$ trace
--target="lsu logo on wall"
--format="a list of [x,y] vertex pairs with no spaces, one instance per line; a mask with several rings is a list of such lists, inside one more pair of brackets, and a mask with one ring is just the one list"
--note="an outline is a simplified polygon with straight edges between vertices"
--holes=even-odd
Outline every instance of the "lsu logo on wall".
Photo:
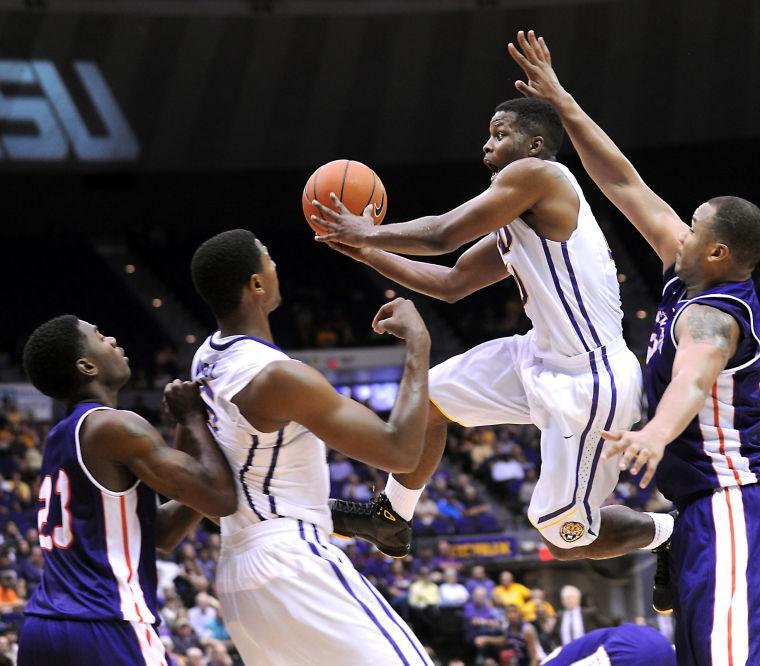
[[96,135],[91,132],[54,63],[46,60],[20,60],[0,59],[0,160],[61,162],[73,157],[80,162],[115,162],[134,161],[139,157],[140,149],[137,139],[97,65],[90,61],[74,61],[73,68],[104,131]]

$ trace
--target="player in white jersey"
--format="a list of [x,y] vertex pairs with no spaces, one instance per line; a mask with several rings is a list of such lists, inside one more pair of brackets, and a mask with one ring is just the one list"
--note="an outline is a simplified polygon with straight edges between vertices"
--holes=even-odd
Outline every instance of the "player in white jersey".
[[[558,559],[613,557],[635,548],[654,547],[670,534],[668,521],[619,506],[600,508],[618,482],[617,460],[601,460],[603,430],[631,427],[639,418],[641,375],[638,361],[625,345],[616,267],[604,237],[574,176],[554,159],[563,137],[562,121],[549,102],[517,98],[498,105],[491,120],[483,160],[493,173],[489,189],[447,213],[397,224],[374,226],[367,217],[352,216],[332,195],[339,214],[319,205],[329,234],[318,238],[408,288],[451,303],[512,275],[534,328],[525,335],[488,341],[431,369],[431,400],[425,449],[420,465],[412,474],[390,476],[380,506],[388,502],[403,519],[410,520],[422,487],[438,465],[444,447],[447,423],[453,421],[468,427],[507,423],[533,423],[541,429],[541,472],[527,515]],[[385,538],[381,511],[362,516],[353,507],[337,501],[333,515],[337,531],[371,538],[390,554],[400,554],[405,544]],[[451,268],[415,261],[393,254],[441,254],[478,239]]]
[[217,576],[217,588],[230,636],[247,665],[283,665],[432,664],[424,649],[401,618],[340,551],[327,541],[333,527],[328,502],[329,486],[325,444],[363,462],[389,471],[404,472],[415,468],[421,453],[428,400],[427,380],[430,339],[424,324],[409,300],[397,299],[381,307],[372,324],[377,333],[387,332],[405,340],[407,356],[397,399],[387,423],[361,404],[339,395],[319,372],[289,357],[273,343],[267,315],[279,305],[280,295],[275,265],[264,246],[248,231],[238,229],[220,234],[202,244],[192,259],[192,277],[198,291],[214,312],[220,329],[200,346],[193,361],[192,377],[200,382],[212,429],[239,482],[237,512],[221,520],[222,547]]

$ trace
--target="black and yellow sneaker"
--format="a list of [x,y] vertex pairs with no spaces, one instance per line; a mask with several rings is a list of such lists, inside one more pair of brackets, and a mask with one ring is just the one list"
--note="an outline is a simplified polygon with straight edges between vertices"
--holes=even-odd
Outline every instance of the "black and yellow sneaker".
[[369,502],[361,502],[333,499],[329,500],[333,522],[333,533],[338,536],[347,538],[356,537],[364,539],[372,543],[384,554],[396,558],[403,558],[409,553],[412,533],[411,522],[405,520],[394,511],[390,502],[383,492],[378,497]]

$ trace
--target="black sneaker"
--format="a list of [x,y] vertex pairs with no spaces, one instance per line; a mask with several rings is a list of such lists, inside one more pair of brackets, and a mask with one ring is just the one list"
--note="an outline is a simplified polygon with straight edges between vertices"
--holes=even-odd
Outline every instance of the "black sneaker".
[[411,522],[405,520],[395,512],[385,494],[381,493],[378,497],[369,502],[360,502],[335,499],[330,499],[329,504],[332,514],[334,535],[345,538],[358,537],[373,543],[383,554],[396,558],[402,558],[409,554],[412,533]]
[[[653,595],[653,600],[652,604],[655,611],[662,614],[668,614],[672,613],[674,604],[673,593],[670,583],[670,549],[671,537],[666,541],[652,551],[657,557],[656,570],[654,578]],[[677,512],[674,511],[670,513],[676,518]]]

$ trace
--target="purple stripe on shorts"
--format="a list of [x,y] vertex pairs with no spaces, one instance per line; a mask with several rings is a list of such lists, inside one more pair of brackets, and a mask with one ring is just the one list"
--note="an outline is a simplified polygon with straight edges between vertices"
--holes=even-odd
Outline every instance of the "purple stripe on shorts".
[[[605,432],[609,430],[613,422],[616,410],[617,396],[617,390],[614,375],[607,357],[606,348],[602,346],[601,350],[603,362],[610,379],[611,393],[611,405],[609,414],[604,427]],[[600,438],[598,442],[591,468],[590,476],[584,497],[584,506],[586,510],[588,523],[591,524],[591,512],[588,500],[591,491],[596,470],[603,449],[604,439]],[[589,527],[589,532],[592,533]]]
[[381,607],[389,618],[404,634],[420,658],[423,664],[427,664],[428,663],[419,650],[413,637],[410,636],[409,629],[405,624],[399,623],[394,614],[389,607],[387,602],[374,588],[364,575],[360,573],[359,575],[366,586],[377,600]]
[[599,377],[593,351],[589,357],[594,384],[593,386],[592,403],[590,415],[588,422],[581,435],[578,452],[575,475],[575,485],[573,493],[569,503],[565,506],[557,510],[538,519],[539,524],[560,515],[569,509],[575,504],[579,483],[579,471],[587,436],[595,419],[598,406],[599,390]]
[[555,287],[567,315],[585,350],[590,352],[590,348],[587,344],[584,337],[562,290],[546,239],[541,238],[542,245],[550,270]]
[[329,564],[338,579],[350,596],[354,599],[391,645],[403,664],[406,666],[411,666],[396,643],[365,603],[358,598],[354,592],[343,574],[334,562],[321,554],[313,543],[309,542],[305,537],[303,521],[298,519],[300,537],[308,543],[313,553]]
[[561,247],[563,256],[573,288],[576,300],[580,311],[584,318],[593,339],[597,347],[603,346],[597,334],[583,303],[578,283],[575,277],[574,271],[571,263],[566,241],[561,243]]

